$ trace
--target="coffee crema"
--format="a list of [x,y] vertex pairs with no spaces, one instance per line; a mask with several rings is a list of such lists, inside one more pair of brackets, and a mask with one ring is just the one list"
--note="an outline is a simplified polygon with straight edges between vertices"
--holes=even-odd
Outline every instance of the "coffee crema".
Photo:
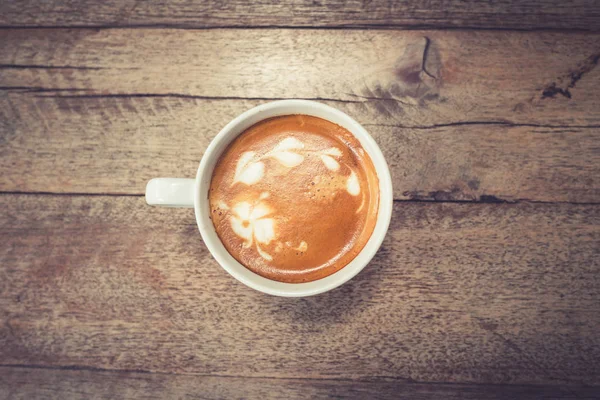
[[213,173],[209,194],[212,221],[217,234],[229,253],[246,268],[268,279],[290,283],[299,283],[317,280],[332,274],[344,267],[356,257],[368,241],[376,224],[379,201],[379,183],[373,163],[356,138],[347,130],[327,120],[307,115],[288,115],[264,120],[250,127],[232,142],[220,158]]

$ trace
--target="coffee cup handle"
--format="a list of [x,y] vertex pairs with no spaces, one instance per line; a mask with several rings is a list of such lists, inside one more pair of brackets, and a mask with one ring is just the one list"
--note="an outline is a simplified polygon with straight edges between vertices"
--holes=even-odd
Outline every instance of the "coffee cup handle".
[[145,197],[147,204],[154,206],[172,207],[179,208],[194,208],[194,195],[195,179],[173,178],[156,178],[150,180],[146,186]]

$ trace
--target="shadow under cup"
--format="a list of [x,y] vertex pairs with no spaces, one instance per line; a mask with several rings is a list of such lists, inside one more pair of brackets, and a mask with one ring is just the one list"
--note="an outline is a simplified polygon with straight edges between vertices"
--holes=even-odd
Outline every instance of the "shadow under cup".
[[[236,118],[221,130],[208,147],[201,161],[196,177],[194,202],[195,214],[199,229],[206,246],[219,264],[235,278],[251,288],[273,295],[291,297],[300,297],[314,295],[328,291],[344,283],[353,277],[365,267],[376,253],[382,242],[389,226],[393,205],[393,195],[391,178],[388,166],[377,144],[363,127],[346,114],[332,107],[317,102],[302,100],[282,100],[261,105],[247,111]],[[348,264],[336,272],[321,279],[304,283],[284,283],[265,278],[249,270],[240,263],[228,252],[218,236],[210,217],[209,190],[213,172],[220,157],[234,139],[256,123],[269,118],[291,114],[303,114],[321,118],[343,127],[355,136],[372,160],[379,182],[379,204],[376,224],[369,240],[357,256]]]

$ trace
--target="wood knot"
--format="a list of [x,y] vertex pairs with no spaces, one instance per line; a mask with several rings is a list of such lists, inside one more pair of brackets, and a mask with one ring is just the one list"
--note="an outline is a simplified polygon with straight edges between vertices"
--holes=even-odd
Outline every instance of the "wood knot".
[[559,95],[567,99],[572,99],[572,94],[571,89],[574,89],[583,76],[593,70],[598,64],[600,60],[600,53],[597,53],[590,56],[578,64],[578,66],[567,74],[557,78],[557,79],[542,89],[541,100],[558,97],[556,96]]
[[405,109],[417,106],[426,107],[429,102],[444,102],[448,100],[439,95],[439,90],[442,85],[441,65],[439,52],[435,43],[426,37],[422,37],[418,41],[411,43],[404,47],[402,55],[396,59],[392,67],[379,71],[374,79],[363,80],[365,86],[356,93],[347,93],[351,96],[369,100],[370,105],[374,106],[380,114],[386,117],[394,118],[405,113]]
[[424,37],[416,43],[409,44],[405,49],[403,54],[396,60],[394,67],[394,74],[397,80],[390,84],[390,91],[396,96],[411,97],[418,100],[429,100],[437,98],[439,88],[441,81],[441,65],[439,52],[433,42],[428,37]]

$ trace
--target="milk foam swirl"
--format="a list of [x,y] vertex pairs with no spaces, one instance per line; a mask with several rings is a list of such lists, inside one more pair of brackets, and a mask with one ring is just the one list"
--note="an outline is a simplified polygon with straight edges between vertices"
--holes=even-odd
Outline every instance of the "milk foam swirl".
[[[340,163],[336,159],[342,156],[341,150],[335,147],[315,151],[307,150],[305,144],[297,138],[291,136],[283,139],[270,151],[259,158],[255,152],[243,152],[238,160],[232,186],[239,183],[253,185],[259,182],[267,172],[264,159],[271,158],[288,168],[288,172],[305,161],[307,154],[316,154],[328,170],[337,173],[340,169]],[[267,261],[273,261],[273,256],[261,249],[260,244],[268,244],[276,238],[275,220],[269,216],[277,212],[264,201],[270,194],[264,191],[257,200],[252,203],[245,201],[231,205],[232,213],[230,220],[233,231],[244,240],[244,247],[249,248],[255,243],[258,254]],[[346,181],[346,191],[353,196],[358,196],[360,192],[360,184],[355,172],[349,166],[350,174]],[[297,249],[305,252],[309,245],[303,240]],[[220,204],[227,209],[231,208],[224,201],[220,200]],[[281,247],[281,242],[276,249]]]
[[218,236],[229,253],[247,268],[267,278],[290,283],[311,281],[332,274],[350,262],[365,245],[373,231],[377,215],[379,196],[377,175],[370,159],[356,138],[344,128],[323,119],[304,115],[289,115],[264,120],[249,128],[236,138],[223,153],[214,170],[209,193],[212,221]]

